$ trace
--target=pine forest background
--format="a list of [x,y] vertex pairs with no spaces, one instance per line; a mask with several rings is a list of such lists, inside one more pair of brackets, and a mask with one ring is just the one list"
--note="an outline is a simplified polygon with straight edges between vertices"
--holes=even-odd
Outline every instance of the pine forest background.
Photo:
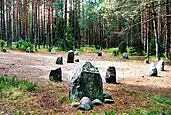
[[39,49],[40,47],[49,48],[56,47],[63,50],[78,49],[81,47],[94,47],[97,49],[114,48],[123,45],[127,46],[129,48],[133,48],[137,53],[137,55],[156,55],[158,61],[162,55],[171,60],[171,1],[167,0],[0,0],[0,39],[6,42],[8,47],[11,48],[13,47],[13,43],[18,44],[18,48],[20,42],[25,41],[29,44],[32,44],[35,50]]

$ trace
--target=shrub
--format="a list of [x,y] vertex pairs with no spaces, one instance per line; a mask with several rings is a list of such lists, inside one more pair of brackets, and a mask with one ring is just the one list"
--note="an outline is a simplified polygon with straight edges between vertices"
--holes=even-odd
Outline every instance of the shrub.
[[29,46],[31,50],[32,52],[33,50],[33,44],[32,46],[31,42],[29,42],[26,40],[20,40],[16,43],[16,47],[17,49],[25,51]]
[[5,45],[5,41],[4,40],[0,40],[0,45],[1,49],[3,49]]
[[80,50],[80,52],[82,52],[95,53],[96,52],[96,48],[92,47],[81,47]]
[[119,47],[119,52],[122,53],[126,52],[126,48],[127,46],[125,41],[124,41],[120,43],[118,49]]
[[131,48],[127,48],[127,52],[131,55],[137,55],[137,50],[133,47],[129,47]]

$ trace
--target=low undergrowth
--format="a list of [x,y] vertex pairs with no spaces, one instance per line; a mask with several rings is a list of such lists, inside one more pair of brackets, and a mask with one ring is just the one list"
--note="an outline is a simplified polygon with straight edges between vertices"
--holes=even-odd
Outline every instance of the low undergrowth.
[[[74,102],[70,100],[68,95],[69,91],[68,86],[66,82],[57,83],[41,84],[38,86],[34,83],[21,79],[14,77],[1,76],[0,79],[0,113],[6,113],[8,112],[15,115],[32,114],[42,114],[40,115],[49,114],[63,114],[70,115],[68,114],[79,115],[114,115],[118,114],[125,115],[157,115],[161,114],[170,115],[171,111],[171,99],[160,95],[149,92],[140,92],[139,89],[133,90],[130,85],[116,84],[118,85],[110,84],[104,84],[104,90],[111,93],[113,98],[115,102],[114,104],[105,104],[98,106],[94,106],[92,110],[88,111],[82,111],[77,108],[71,108],[71,103]],[[79,100],[75,100],[76,102]]]

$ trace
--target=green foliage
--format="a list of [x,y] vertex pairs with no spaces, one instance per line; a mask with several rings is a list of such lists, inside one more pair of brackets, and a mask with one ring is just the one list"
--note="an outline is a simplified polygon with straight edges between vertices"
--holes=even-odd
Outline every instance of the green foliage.
[[60,97],[59,101],[62,103],[66,102],[67,101],[67,97],[64,95]]
[[66,45],[68,50],[72,50],[74,45],[73,34],[72,33],[72,29],[70,25],[69,24],[68,23],[67,28],[66,32],[67,30],[66,37]]
[[152,98],[157,101],[161,103],[167,104],[171,105],[171,99],[169,98],[167,98],[163,96],[155,95],[157,96],[153,96]]
[[128,113],[130,115],[159,115],[161,113],[159,111],[153,110],[146,110],[138,108],[138,109],[131,110],[125,113]]
[[9,90],[15,88],[23,90],[27,90],[29,91],[36,90],[34,89],[38,86],[37,85],[36,83],[29,82],[26,80],[21,79],[14,77],[0,76],[0,91],[5,90]]
[[0,45],[1,49],[3,49],[5,45],[5,41],[4,40],[0,40]]
[[119,54],[119,49],[117,48],[110,48],[103,50],[107,53],[111,53],[115,56]]
[[27,41],[27,40],[18,40],[20,41],[16,42],[16,48],[20,50],[25,51],[29,46],[32,52],[33,50],[33,44],[30,44],[32,43]]
[[127,48],[127,52],[131,55],[138,55],[137,50],[133,47],[129,47],[131,48]]
[[105,115],[116,115],[116,111],[114,110],[109,110],[111,111],[107,111],[106,110]]
[[154,35],[150,41],[150,55],[153,55],[151,56],[155,55],[156,50],[155,49],[155,38]]
[[78,50],[81,52],[82,52],[95,53],[97,51],[96,48],[92,47],[82,47]]
[[13,115],[23,115],[24,112],[21,110],[15,110],[13,113]]
[[118,49],[119,47],[119,52],[122,53],[126,52],[126,48],[127,46],[125,41],[124,41],[120,43]]

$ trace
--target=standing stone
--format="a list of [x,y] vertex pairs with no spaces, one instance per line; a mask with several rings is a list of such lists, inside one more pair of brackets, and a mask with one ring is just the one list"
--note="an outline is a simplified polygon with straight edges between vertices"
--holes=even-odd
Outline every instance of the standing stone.
[[154,63],[151,63],[149,66],[149,76],[157,76],[157,71],[156,67]]
[[7,50],[5,49],[0,50],[3,52],[7,52]]
[[90,110],[93,106],[92,102],[91,101],[88,97],[83,97],[80,101],[79,109],[86,110]]
[[107,83],[117,83],[116,74],[116,70],[114,66],[110,66],[107,68],[106,75],[105,79]]
[[61,64],[62,66],[63,62],[63,57],[60,55],[57,57],[56,64]]
[[68,63],[74,63],[74,53],[71,49],[68,53],[67,62]]
[[61,67],[55,70],[51,70],[49,77],[49,80],[58,82],[58,81],[62,82],[62,74]]
[[161,60],[157,63],[156,68],[157,68],[157,72],[165,71],[164,70],[164,62],[165,61]]
[[31,48],[29,47],[27,47],[26,52],[29,52],[27,53],[31,52]]
[[129,53],[123,53],[122,58],[125,59],[129,59],[128,54]]
[[56,53],[55,48],[52,48],[50,53],[53,54],[55,54]]
[[91,99],[92,100],[97,99],[101,99],[99,100],[103,101],[103,86],[102,79],[99,72],[98,68],[94,67],[90,62],[86,62],[83,66],[77,69],[77,70],[72,78],[69,87],[70,85],[69,95],[70,99],[77,99],[77,98],[81,99],[83,97],[87,97]]
[[98,52],[98,56],[102,56],[102,52]]
[[74,53],[74,55],[78,55],[78,51],[77,49]]

